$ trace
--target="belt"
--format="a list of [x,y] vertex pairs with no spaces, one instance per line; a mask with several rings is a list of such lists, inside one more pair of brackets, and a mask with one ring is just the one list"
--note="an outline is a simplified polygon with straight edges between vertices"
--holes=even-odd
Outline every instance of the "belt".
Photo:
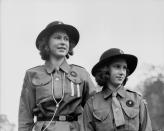
[[[78,120],[78,116],[73,116],[69,115],[63,116],[65,115],[61,115],[59,116],[55,116],[53,119],[53,121],[77,121]],[[37,117],[37,121],[51,121],[52,117]]]

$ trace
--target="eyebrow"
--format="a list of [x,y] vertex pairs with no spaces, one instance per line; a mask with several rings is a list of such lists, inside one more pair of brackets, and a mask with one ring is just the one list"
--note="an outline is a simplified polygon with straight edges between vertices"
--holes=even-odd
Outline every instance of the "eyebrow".
[[[123,64],[122,63],[116,62],[115,62],[111,65],[121,65]],[[127,68],[127,63],[124,63],[123,65],[126,66]]]

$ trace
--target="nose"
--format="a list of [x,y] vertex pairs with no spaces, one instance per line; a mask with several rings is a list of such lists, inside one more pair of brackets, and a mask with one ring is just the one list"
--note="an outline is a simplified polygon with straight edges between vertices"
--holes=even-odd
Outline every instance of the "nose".
[[61,38],[61,43],[65,43],[65,42],[64,38]]
[[63,39],[61,42],[61,45],[65,45],[65,41]]
[[60,45],[65,46],[66,44],[66,40],[62,38],[60,42]]
[[120,74],[122,75],[126,74],[126,69],[122,68],[120,68]]

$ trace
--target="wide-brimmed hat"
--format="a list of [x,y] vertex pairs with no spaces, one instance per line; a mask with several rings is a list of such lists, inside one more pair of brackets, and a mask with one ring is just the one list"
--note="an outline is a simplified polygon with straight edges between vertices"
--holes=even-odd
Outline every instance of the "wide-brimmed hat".
[[55,30],[59,30],[60,29],[66,31],[66,32],[69,37],[71,41],[74,41],[70,44],[74,44],[70,46],[73,48],[74,48],[77,44],[79,40],[80,35],[79,34],[78,30],[73,26],[72,25],[64,24],[63,22],[57,21],[55,21],[53,22],[49,24],[48,24],[46,28],[40,32],[36,40],[36,46],[38,50],[39,48],[40,41],[42,41],[42,39],[46,36],[50,36]]
[[99,69],[105,65],[109,64],[110,62],[116,58],[121,58],[125,59],[127,63],[127,67],[129,71],[129,74],[127,75],[131,75],[134,71],[136,68],[138,60],[136,56],[128,54],[126,54],[121,50],[117,48],[112,48],[104,52],[101,56],[99,61],[92,69],[92,75],[95,76],[98,70]]

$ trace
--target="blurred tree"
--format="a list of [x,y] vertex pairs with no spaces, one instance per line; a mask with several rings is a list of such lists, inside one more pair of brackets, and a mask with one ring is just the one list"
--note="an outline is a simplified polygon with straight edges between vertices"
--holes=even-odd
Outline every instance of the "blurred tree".
[[144,90],[143,95],[147,101],[148,105],[148,107],[152,123],[152,126],[154,130],[160,129],[164,128],[164,110],[163,112],[164,108],[164,83],[163,78],[164,80],[164,75],[160,74],[156,77],[151,77],[145,80],[143,84]]
[[0,114],[0,131],[14,131],[14,129],[15,125],[10,123],[9,120],[8,120],[6,115],[2,114]]

